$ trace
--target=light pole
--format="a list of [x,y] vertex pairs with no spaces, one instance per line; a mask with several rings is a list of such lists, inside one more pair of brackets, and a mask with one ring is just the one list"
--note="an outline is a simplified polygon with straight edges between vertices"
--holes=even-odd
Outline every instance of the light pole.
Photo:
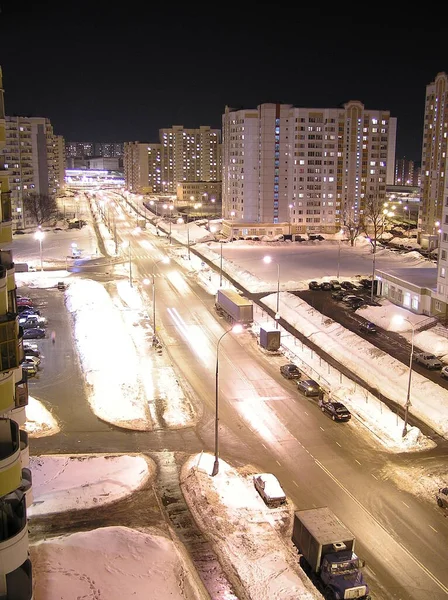
[[222,287],[223,269],[223,243],[221,239],[220,246],[220,288]]
[[372,243],[372,250],[373,254],[372,261],[372,275],[371,296],[371,302],[373,302],[374,294],[375,273],[376,259],[376,239],[373,240],[373,242],[370,238],[366,238]]
[[171,212],[174,208],[174,206],[173,205],[169,205],[169,211],[170,209],[169,218],[169,242],[171,245],[172,222],[172,219]]
[[157,338],[156,337],[156,304],[155,281],[155,270],[158,264],[162,262],[166,264],[170,263],[170,258],[168,257],[164,257],[164,258],[159,260],[159,261],[154,262],[152,273],[153,296],[152,298],[153,300],[153,339]]
[[34,237],[39,241],[40,253],[40,269],[42,273],[43,271],[43,262],[42,247],[42,243],[43,239],[45,236],[44,232],[41,231],[39,225],[39,230],[36,232]]
[[222,334],[217,343],[216,358],[215,385],[215,459],[211,476],[216,476],[219,471],[219,349],[222,339],[229,333],[240,333],[243,329],[242,325],[236,324],[232,329],[228,330]]
[[397,322],[407,321],[411,326],[412,330],[411,345],[411,349],[409,365],[409,377],[408,382],[406,402],[404,406],[405,410],[404,415],[404,426],[402,434],[402,437],[405,437],[407,433],[408,416],[409,406],[411,405],[410,398],[411,385],[412,371],[413,358],[414,348],[414,343],[415,327],[411,320],[407,318],[400,315],[395,316],[396,323]]
[[276,329],[278,329],[278,322],[280,317],[279,312],[279,306],[280,284],[280,266],[278,262],[273,261],[271,257],[269,256],[264,256],[263,261],[267,264],[273,263],[277,265],[277,294],[276,313],[275,317]]
[[231,238],[230,240],[232,243],[233,239],[233,220],[235,216],[235,211],[231,211],[230,213],[231,221]]
[[289,235],[291,235],[292,231],[291,219],[292,211],[292,210],[294,206],[293,204],[290,204],[288,205],[289,209]]

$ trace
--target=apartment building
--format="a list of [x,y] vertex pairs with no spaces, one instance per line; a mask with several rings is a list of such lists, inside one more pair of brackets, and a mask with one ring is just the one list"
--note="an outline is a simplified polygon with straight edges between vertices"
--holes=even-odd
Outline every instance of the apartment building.
[[2,73],[0,68],[0,265],[0,464],[0,597],[21,600],[29,600],[33,597],[32,584],[32,567],[29,555],[27,509],[32,503],[32,478],[29,468],[29,456],[28,435],[22,428],[26,419],[25,409],[28,402],[28,389],[26,373],[22,372],[21,363],[24,357],[23,344],[23,331],[18,322],[16,288],[11,248],[12,240],[12,225],[11,196],[9,188],[9,175],[2,153],[7,141],[3,96]]
[[438,229],[437,223],[442,220],[442,212],[445,189],[445,177],[447,166],[448,105],[448,78],[445,72],[437,73],[435,80],[426,87],[426,92],[422,152],[421,177],[421,206],[419,220],[419,228],[422,233],[435,234]]
[[[334,233],[349,223],[362,222],[368,201],[383,203],[386,197],[386,183],[393,184],[396,134],[396,121],[388,111],[368,110],[359,101],[350,101],[341,108],[316,109],[300,108],[285,104],[261,104],[257,109],[236,110],[226,107],[223,117],[223,166],[222,189],[223,217],[231,220],[236,234],[245,235],[249,224],[262,224],[263,232],[252,227],[250,233],[269,234],[265,226],[283,224],[295,233],[320,232]],[[238,232],[238,223],[243,231]]]
[[420,185],[420,174],[421,170],[412,160],[408,160],[405,158],[397,159],[395,163],[395,173],[394,184],[400,186],[408,186],[415,187]]
[[214,130],[207,126],[202,126],[198,129],[186,129],[182,126],[172,126],[174,127],[159,130],[159,136],[162,149],[162,193],[171,194],[176,194],[177,184],[186,181],[219,181],[221,170],[220,156],[221,152],[221,130]]
[[63,138],[54,134],[50,121],[46,118],[32,117],[5,117],[6,134],[5,146],[2,151],[3,160],[8,170],[11,196],[13,228],[29,227],[35,224],[31,216],[26,214],[24,210],[23,200],[29,193],[37,193],[55,197],[64,185],[65,169],[64,147]]
[[67,142],[65,149],[67,158],[78,158],[82,159],[103,157],[106,158],[123,158],[124,154],[124,142],[97,142]]
[[125,142],[124,147],[124,159],[123,159],[125,183],[127,189],[132,192],[144,194],[155,193],[161,193],[162,189],[162,168],[161,164],[162,158],[161,145],[136,142]]

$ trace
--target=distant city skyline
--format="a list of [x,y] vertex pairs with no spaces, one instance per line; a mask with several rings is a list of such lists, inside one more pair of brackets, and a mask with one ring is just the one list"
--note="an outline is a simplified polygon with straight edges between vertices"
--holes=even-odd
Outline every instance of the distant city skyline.
[[[360,100],[368,110],[386,110],[397,119],[397,158],[421,161],[426,86],[434,80],[439,72],[448,71],[448,50],[443,40],[434,30],[368,27],[348,21],[339,29],[319,28],[319,36],[305,30],[286,14],[273,27],[268,14],[255,17],[242,15],[227,25],[223,20],[180,10],[175,17],[147,8],[118,14],[95,4],[85,14],[76,7],[14,6],[3,7],[0,19],[0,64],[3,69],[6,115],[49,117],[56,132],[67,141],[117,142],[136,141],[152,143],[157,141],[159,129],[182,125],[186,128],[198,128],[203,125],[221,129],[225,107],[251,109],[267,102],[287,103],[302,108],[336,108],[352,100]],[[412,49],[419,40],[431,34],[431,52],[414,54]],[[20,42],[33,39],[32,45]]]

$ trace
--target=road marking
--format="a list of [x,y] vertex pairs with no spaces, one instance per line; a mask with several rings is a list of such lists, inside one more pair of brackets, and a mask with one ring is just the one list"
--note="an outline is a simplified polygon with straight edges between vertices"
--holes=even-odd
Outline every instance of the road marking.
[[293,480],[293,482],[296,486],[297,487],[299,488],[299,486],[296,482],[296,481]]
[[268,449],[263,442],[262,445],[267,451]]
[[355,460],[360,466],[361,466],[360,460],[359,462],[356,458]]
[[448,587],[446,586],[421,563],[416,557],[399,542],[393,538],[383,525],[377,520],[371,512],[367,510],[364,506],[341,482],[319,461],[315,458],[315,462],[351,499],[354,502],[358,505],[360,509],[364,511],[385,533],[387,535],[393,540],[410,559],[424,571],[427,576],[447,594],[448,594]]
[[407,508],[411,508],[403,501],[402,502]]
[[336,443],[339,447],[343,448],[342,447],[340,443],[336,441]]
[[436,533],[438,533],[438,530],[437,530],[433,527],[430,525],[428,526]]
[[320,426],[320,429],[324,432],[325,431],[323,427]]
[[371,472],[371,476],[377,480],[379,479],[372,473]]
[[279,466],[280,467],[281,467],[281,463],[280,462],[276,460],[276,461]]

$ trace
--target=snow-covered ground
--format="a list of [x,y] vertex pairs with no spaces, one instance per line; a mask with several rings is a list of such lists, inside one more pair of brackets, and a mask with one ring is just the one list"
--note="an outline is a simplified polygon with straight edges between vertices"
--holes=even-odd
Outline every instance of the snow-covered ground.
[[[90,280],[79,280],[63,271],[16,274],[17,285],[53,287],[55,282],[64,278],[68,284],[67,305],[73,316],[75,340],[88,384],[89,401],[93,412],[106,421],[132,429],[150,430],[154,425],[157,411],[151,411],[151,404],[162,394],[168,399],[164,419],[171,428],[190,426],[195,418],[191,405],[176,380],[173,366],[149,348],[152,334],[142,302],[141,289],[128,285],[123,267],[117,267],[117,281],[113,294],[106,293],[103,285]],[[221,460],[219,475],[210,478],[212,457],[206,454],[190,458],[182,472],[182,489],[195,518],[216,544],[216,551],[247,589],[252,599],[320,598],[298,567],[297,558],[289,541],[293,507],[290,502],[285,509],[268,510],[253,488],[250,471],[237,471]],[[117,526],[46,540],[31,548],[35,577],[35,599],[76,598],[94,594],[112,600],[125,597],[146,598],[149,585],[155,598],[206,598],[203,588],[178,540],[171,540],[165,531],[134,531]],[[34,516],[70,510],[75,506],[83,509],[120,499],[154,477],[154,464],[140,456],[106,456],[80,457],[43,456],[32,458],[34,505],[30,510],[31,523]],[[430,447],[434,444],[413,427],[402,439],[403,422],[357,386],[322,367],[308,351],[284,335],[283,350],[285,358],[296,360],[304,370],[340,395],[371,435],[389,452],[416,451]],[[327,323],[306,304],[290,305],[290,294],[282,291],[280,314],[298,328],[305,328],[314,341],[324,338],[337,356],[349,346],[354,368],[356,354],[369,361],[369,371],[377,370],[383,383],[381,368],[386,359],[380,354],[371,350],[363,339],[333,324]],[[32,397],[27,410],[27,428],[31,436],[54,435],[60,424]],[[193,253],[188,261],[174,246],[167,251],[213,295],[219,283],[219,275],[207,269]],[[114,346],[127,349],[121,356],[128,362],[115,374],[87,333],[94,319],[97,339],[107,348],[107,331],[114,322]],[[272,291],[272,282],[265,282],[234,263],[224,260],[224,269],[235,278],[251,284],[251,291],[259,289]],[[392,318],[398,307],[385,304],[381,307],[368,307],[368,318],[386,329],[396,326]],[[428,474],[421,471],[417,493],[428,500],[442,483],[446,473]],[[438,395],[439,413],[429,404],[427,418],[446,432],[448,414],[445,395]],[[414,374],[411,411],[425,411],[420,399],[435,393]],[[384,382],[390,392],[405,385],[408,374],[406,366],[391,364],[389,359],[389,376],[393,373],[394,385]],[[396,473],[397,484],[405,487],[410,480],[415,481],[415,471]],[[254,345],[258,329],[267,316],[260,310],[255,310]],[[191,224],[190,237],[199,239],[205,231]],[[436,342],[418,333],[420,348]],[[99,304],[109,319],[96,319],[96,310]],[[448,353],[441,336],[436,339],[444,355]],[[198,244],[195,249],[211,253],[208,245]],[[271,306],[277,296],[272,293],[265,301]],[[242,535],[237,527],[243,520],[246,524]],[[267,244],[264,254],[272,253],[272,246]],[[220,260],[218,243],[214,259]],[[131,327],[137,322],[144,327]],[[256,544],[258,538],[267,543]],[[228,492],[237,489],[238,494]]]

